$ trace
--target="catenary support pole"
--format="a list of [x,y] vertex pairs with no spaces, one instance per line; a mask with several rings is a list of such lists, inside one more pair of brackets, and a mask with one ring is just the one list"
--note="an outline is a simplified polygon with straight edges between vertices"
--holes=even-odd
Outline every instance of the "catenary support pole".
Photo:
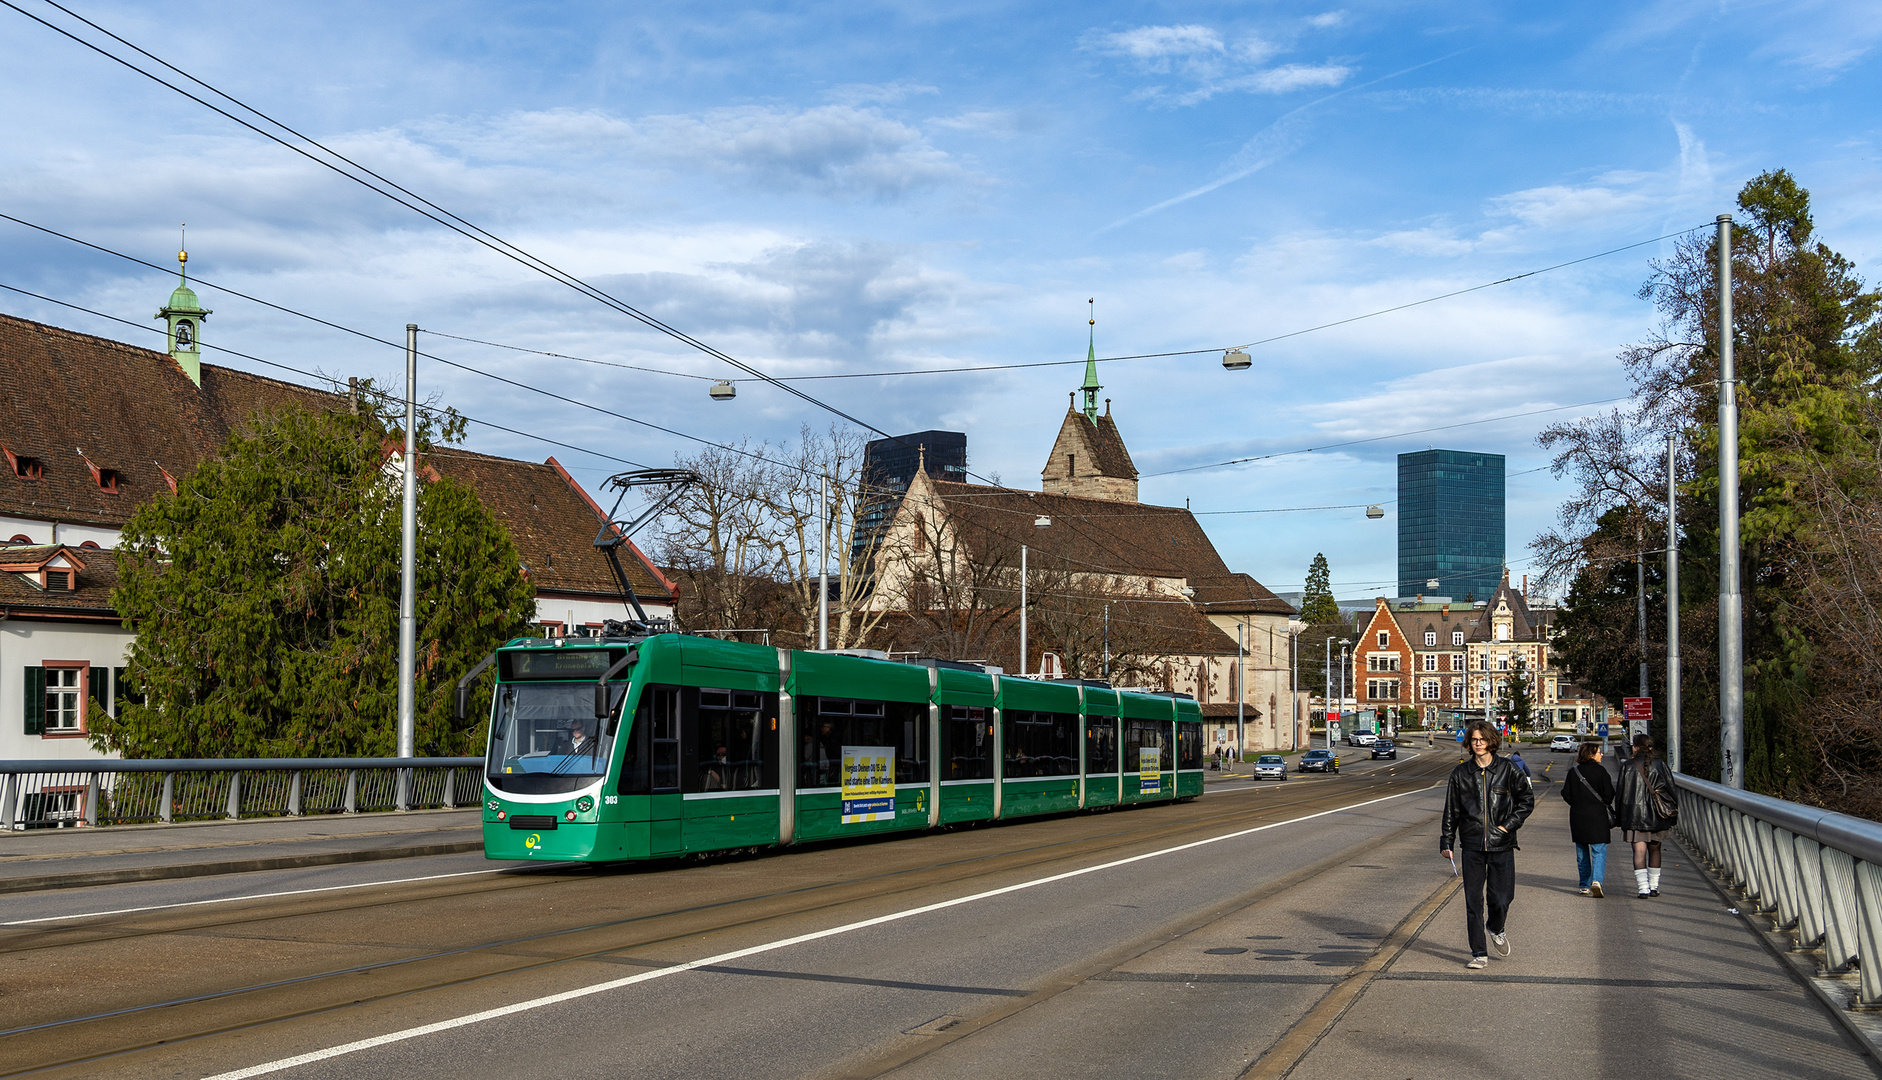
[[1639,696],[1650,697],[1649,664],[1647,656],[1647,619],[1644,574],[1644,526],[1637,526],[1636,548],[1637,608],[1637,636],[1639,655],[1638,673],[1639,687]]
[[1028,588],[1027,545],[1021,544],[1021,587],[1020,622],[1020,645],[1019,654],[1020,676],[1027,674],[1028,653],[1028,624],[1027,620]]
[[[409,323],[406,328],[406,384],[401,547],[401,580],[397,704],[397,756],[408,759],[415,756],[414,678],[415,654],[416,443],[415,428],[415,395],[418,325]],[[400,770],[397,808],[404,810],[410,807],[411,770]]]
[[1244,641],[1244,624],[1238,622],[1238,648],[1235,684],[1237,696],[1237,737],[1236,748],[1238,757],[1246,747],[1244,707],[1245,695],[1245,668],[1243,660],[1245,650]]
[[1667,674],[1666,678],[1667,758],[1670,768],[1675,772],[1681,771],[1681,686],[1679,624],[1678,536],[1677,501],[1677,443],[1675,434],[1667,435],[1667,470],[1668,474],[1667,507],[1666,585],[1668,614],[1667,627]]
[[818,605],[818,649],[825,650],[829,649],[828,634],[828,553],[830,538],[828,510],[828,476],[821,478],[819,496],[820,540],[819,556],[820,564],[818,583],[819,592]]
[[1731,239],[1732,215],[1722,213],[1717,219],[1719,319],[1717,328],[1719,348],[1719,527],[1720,567],[1719,620],[1721,782],[1729,787],[1744,789],[1744,742],[1743,631],[1740,577],[1738,427],[1733,346]]

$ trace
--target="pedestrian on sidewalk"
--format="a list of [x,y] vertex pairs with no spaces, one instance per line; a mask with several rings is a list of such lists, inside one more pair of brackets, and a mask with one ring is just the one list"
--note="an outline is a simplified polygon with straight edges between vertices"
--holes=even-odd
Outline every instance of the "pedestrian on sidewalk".
[[1654,741],[1650,735],[1643,733],[1634,735],[1630,762],[1620,770],[1619,815],[1624,839],[1633,846],[1633,864],[1639,899],[1659,896],[1663,841],[1677,819],[1677,797],[1671,770],[1657,757]]
[[1525,778],[1530,778],[1533,782],[1533,775],[1529,767],[1526,762],[1522,757],[1519,750],[1513,750],[1510,756],[1511,763],[1522,773]]
[[1508,958],[1507,917],[1515,886],[1514,861],[1518,831],[1535,806],[1532,783],[1508,759],[1495,755],[1501,740],[1496,728],[1485,721],[1471,721],[1465,729],[1468,758],[1453,769],[1449,779],[1440,832],[1441,855],[1461,862],[1469,942],[1473,954],[1466,967],[1478,970],[1486,966],[1492,943],[1499,957]]
[[1616,815],[1614,807],[1615,790],[1602,760],[1602,746],[1596,742],[1584,742],[1580,745],[1577,765],[1571,768],[1562,786],[1561,796],[1570,806],[1571,840],[1575,843],[1580,895],[1602,898],[1606,856]]

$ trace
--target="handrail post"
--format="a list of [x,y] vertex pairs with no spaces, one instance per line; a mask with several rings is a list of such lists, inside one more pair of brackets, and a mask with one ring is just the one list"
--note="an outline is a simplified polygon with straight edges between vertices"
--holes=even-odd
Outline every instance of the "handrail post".
[[447,766],[443,768],[442,787],[442,804],[445,809],[455,809],[454,775],[456,771],[454,767]]
[[85,807],[83,813],[83,824],[89,827],[96,827],[98,823],[98,813],[97,809],[99,786],[97,772],[86,773],[86,782],[84,794]]
[[289,816],[297,817],[302,816],[302,783],[303,771],[298,769],[291,772],[288,806],[287,812]]
[[357,781],[358,771],[349,769],[347,774],[343,813],[357,814]]
[[226,811],[226,818],[233,820],[239,820],[240,816],[241,780],[241,770],[231,770]]
[[174,787],[176,774],[172,772],[163,772],[160,799],[159,822],[167,824],[174,822]]
[[4,791],[0,791],[0,830],[11,831],[15,830],[16,826],[20,789],[18,773],[8,772],[5,777]]

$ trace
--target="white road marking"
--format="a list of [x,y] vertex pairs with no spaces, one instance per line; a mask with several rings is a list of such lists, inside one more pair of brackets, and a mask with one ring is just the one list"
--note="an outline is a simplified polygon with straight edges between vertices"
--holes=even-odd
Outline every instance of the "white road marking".
[[1356,809],[1435,789],[1436,783],[1432,787],[1371,800],[1086,867],[753,946],[487,1010],[214,1075],[205,1080],[243,1080],[520,1013],[538,1009],[694,970],[853,932],[1134,863]]
[[50,922],[102,917],[159,910],[285,897],[378,886],[428,881],[495,873],[509,868],[500,867],[473,871],[359,883],[203,900],[144,906],[105,911],[69,914],[5,922],[0,922],[0,928],[30,925]]

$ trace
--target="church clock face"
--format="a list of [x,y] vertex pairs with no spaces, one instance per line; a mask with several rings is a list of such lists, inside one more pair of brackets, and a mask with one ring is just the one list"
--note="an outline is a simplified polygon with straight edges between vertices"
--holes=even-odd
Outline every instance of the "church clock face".
[[193,330],[191,322],[184,320],[176,324],[175,338],[177,347],[182,348],[188,348],[193,346]]

